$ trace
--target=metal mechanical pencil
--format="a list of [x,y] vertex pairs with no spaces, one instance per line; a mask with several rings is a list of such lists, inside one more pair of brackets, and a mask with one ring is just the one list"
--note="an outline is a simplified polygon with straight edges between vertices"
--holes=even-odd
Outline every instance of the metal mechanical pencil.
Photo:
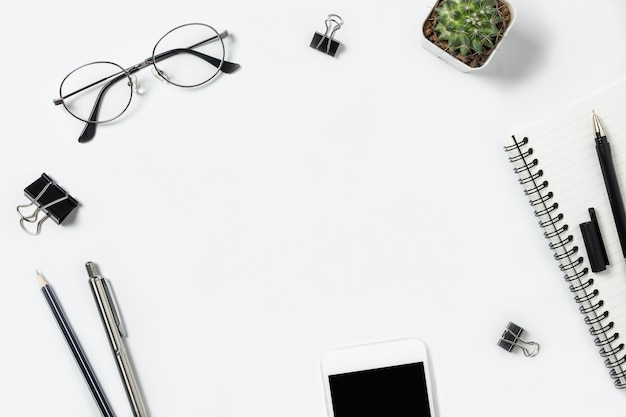
[[89,277],[90,285],[106,332],[109,340],[112,351],[130,403],[134,417],[146,417],[147,413],[143,401],[141,394],[123,339],[126,335],[120,316],[117,309],[111,292],[105,279],[98,275],[96,265],[91,262],[87,262],[86,266]]

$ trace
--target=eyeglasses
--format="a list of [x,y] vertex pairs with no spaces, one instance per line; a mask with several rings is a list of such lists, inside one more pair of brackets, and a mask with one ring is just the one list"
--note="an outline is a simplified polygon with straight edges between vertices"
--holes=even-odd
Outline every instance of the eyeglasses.
[[178,87],[189,88],[201,86],[214,79],[220,72],[233,73],[241,66],[225,60],[225,48],[223,40],[229,35],[227,31],[219,33],[211,26],[201,23],[189,23],[174,28],[161,37],[154,47],[151,56],[138,64],[125,68],[115,63],[107,61],[92,62],[79,67],[68,74],[61,83],[59,91],[59,98],[52,100],[56,106],[62,104],[71,115],[86,123],[78,141],[87,142],[95,136],[97,125],[117,119],[128,109],[134,93],[138,92],[138,85],[135,73],[144,68],[151,66],[153,74],[161,80]]

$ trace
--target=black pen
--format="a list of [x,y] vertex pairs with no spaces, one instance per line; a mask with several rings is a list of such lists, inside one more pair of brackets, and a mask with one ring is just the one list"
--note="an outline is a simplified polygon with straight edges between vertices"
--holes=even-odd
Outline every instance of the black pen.
[[595,136],[596,148],[604,180],[620,243],[623,255],[626,259],[626,213],[618,181],[611,154],[611,149],[602,125],[593,111],[593,121]]

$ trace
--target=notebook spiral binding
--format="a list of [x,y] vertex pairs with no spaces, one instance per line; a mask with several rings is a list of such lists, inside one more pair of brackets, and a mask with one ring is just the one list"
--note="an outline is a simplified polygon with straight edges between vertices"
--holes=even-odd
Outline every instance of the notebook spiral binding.
[[580,305],[579,310],[584,316],[584,322],[589,328],[590,334],[595,337],[594,342],[600,349],[599,353],[605,359],[604,363],[617,388],[626,389],[626,355],[624,343],[620,343],[620,333],[613,331],[614,322],[608,321],[609,311],[603,309],[604,302],[600,297],[600,291],[593,288],[594,282],[593,278],[588,277],[589,269],[583,265],[583,257],[578,255],[579,248],[576,246],[572,235],[568,233],[569,226],[563,223],[563,214],[558,212],[559,207],[554,195],[549,189],[549,182],[543,178],[544,173],[539,167],[539,161],[533,157],[533,150],[526,136],[519,142],[513,135],[513,144],[505,147],[505,151],[510,154],[509,160],[514,166],[514,171],[519,177],[519,182],[524,188],[524,194],[530,198],[529,203],[533,207],[535,216],[539,219],[539,225],[544,231],[544,237],[547,239],[566,281],[570,284],[569,289],[575,296],[574,300]]

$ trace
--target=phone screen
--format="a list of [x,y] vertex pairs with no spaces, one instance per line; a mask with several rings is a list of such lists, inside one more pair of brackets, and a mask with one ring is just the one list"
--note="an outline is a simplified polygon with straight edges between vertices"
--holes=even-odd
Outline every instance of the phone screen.
[[346,373],[329,375],[329,383],[331,394],[334,417],[431,417],[424,366],[423,362]]

